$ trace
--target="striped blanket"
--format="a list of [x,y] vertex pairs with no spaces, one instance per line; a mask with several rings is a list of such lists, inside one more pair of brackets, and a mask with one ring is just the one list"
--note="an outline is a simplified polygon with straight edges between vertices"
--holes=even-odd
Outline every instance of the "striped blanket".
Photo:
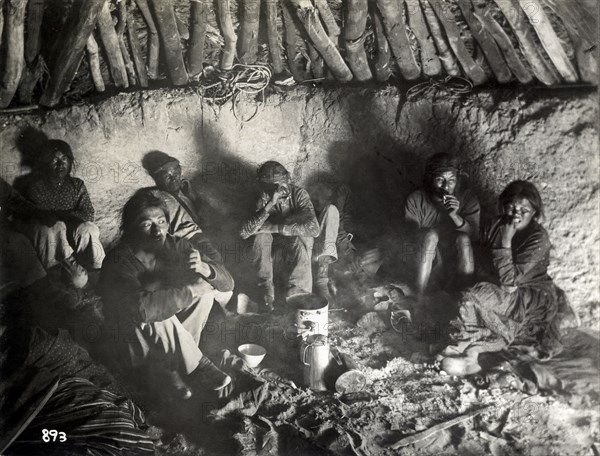
[[[118,396],[110,392],[97,387],[87,380],[80,378],[63,378],[58,380],[54,391],[34,418],[6,451],[7,455],[111,455],[154,455],[154,441],[147,435],[144,414],[130,399]],[[48,430],[55,430],[65,434],[50,435]]]

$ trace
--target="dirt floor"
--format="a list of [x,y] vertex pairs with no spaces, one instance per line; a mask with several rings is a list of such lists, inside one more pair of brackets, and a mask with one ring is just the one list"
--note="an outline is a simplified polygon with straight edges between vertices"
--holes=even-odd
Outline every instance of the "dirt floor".
[[[564,333],[565,351],[548,365],[563,382],[561,392],[528,394],[511,385],[488,384],[480,375],[464,379],[448,376],[437,368],[430,354],[437,336],[437,328],[412,325],[390,327],[387,306],[403,300],[396,284],[345,283],[331,308],[342,309],[330,313],[329,343],[353,358],[366,377],[366,386],[359,392],[342,394],[333,391],[315,392],[304,386],[299,344],[293,336],[295,313],[282,307],[272,314],[252,313],[226,316],[220,326],[207,327],[211,340],[234,355],[237,345],[248,342],[262,344],[268,352],[261,365],[253,370],[232,368],[231,360],[240,360],[231,355],[226,368],[233,374],[237,390],[252,391],[240,397],[235,391],[231,402],[196,397],[184,402],[169,402],[131,392],[145,410],[160,455],[300,455],[323,454],[386,455],[398,454],[441,455],[598,455],[600,450],[599,333],[588,329],[571,329]],[[454,426],[426,435],[433,427],[460,417],[466,418]],[[448,296],[438,295],[435,299],[445,307]],[[217,360],[219,346],[207,350]]]
[[[220,109],[205,104],[191,88],[120,94],[112,98],[33,115],[4,116],[0,124],[1,176],[10,182],[28,171],[25,158],[39,149],[23,142],[40,135],[67,140],[75,149],[76,175],[84,180],[92,197],[103,242],[108,251],[118,237],[122,205],[136,189],[153,184],[140,162],[149,150],[160,149],[181,159],[185,174],[207,202],[207,235],[220,245],[227,266],[240,284],[250,275],[248,245],[238,239],[244,211],[254,206],[256,165],[271,158],[287,165],[296,182],[310,189],[310,179],[334,177],[350,186],[360,212],[357,216],[365,243],[381,236],[409,248],[395,228],[402,227],[404,198],[421,183],[424,159],[437,151],[459,156],[487,214],[493,211],[498,193],[510,180],[532,179],[543,193],[546,210],[545,224],[553,244],[550,274],[571,300],[586,330],[572,331],[566,337],[568,347],[557,367],[565,383],[562,393],[526,395],[508,387],[490,387],[477,378],[459,381],[436,370],[430,356],[430,344],[416,340],[444,335],[443,327],[409,327],[399,334],[387,324],[386,302],[395,300],[388,283],[345,284],[335,306],[348,310],[331,313],[330,343],[353,357],[368,380],[362,393],[346,396],[333,392],[314,393],[304,387],[298,345],[282,333],[293,321],[292,312],[281,310],[279,315],[230,315],[211,337],[234,354],[239,343],[258,342],[269,350],[256,376],[241,372],[242,383],[255,394],[239,398],[232,408],[213,398],[196,398],[186,403],[168,403],[131,393],[146,412],[161,455],[232,454],[554,454],[600,455],[599,451],[598,322],[600,318],[598,228],[591,220],[598,219],[598,167],[597,92],[590,90],[478,90],[459,99],[439,96],[407,102],[400,88],[325,90],[305,87],[269,94],[255,123],[240,123],[227,106]],[[483,413],[418,443],[394,449],[403,439],[490,404]],[[99,337],[95,318],[100,306],[96,298],[89,298],[91,315],[84,315],[75,338],[88,347]]]

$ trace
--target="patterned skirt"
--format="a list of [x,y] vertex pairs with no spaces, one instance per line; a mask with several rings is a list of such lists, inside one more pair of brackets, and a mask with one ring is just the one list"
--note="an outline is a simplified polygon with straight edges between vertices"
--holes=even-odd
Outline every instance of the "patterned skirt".
[[480,282],[463,291],[459,307],[459,316],[451,322],[451,338],[453,342],[470,341],[472,346],[478,346],[481,352],[496,352],[513,345],[529,346],[549,355],[559,350],[557,319],[559,308],[556,287],[552,283],[533,286],[508,288],[487,282]]

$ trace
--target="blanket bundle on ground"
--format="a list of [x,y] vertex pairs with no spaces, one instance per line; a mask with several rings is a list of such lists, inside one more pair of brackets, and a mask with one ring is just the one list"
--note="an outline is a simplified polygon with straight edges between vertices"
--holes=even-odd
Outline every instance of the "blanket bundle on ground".
[[[51,333],[37,327],[31,327],[19,318],[3,318],[0,336],[0,454],[13,455],[115,455],[128,454],[135,455],[154,454],[154,441],[147,435],[144,414],[131,400],[99,387],[109,387],[112,382],[111,376],[100,366],[94,363],[86,351],[74,342],[68,332],[61,330]],[[52,430],[65,433],[57,435],[48,434]],[[2,317],[15,317],[3,312]]]
[[[52,383],[46,399],[40,402],[41,410],[32,409],[27,419],[30,424],[22,423],[27,426],[16,438],[5,453],[9,455],[84,455],[97,454],[118,456],[123,454],[134,455],[154,455],[154,441],[147,435],[144,414],[131,400],[99,388],[87,380],[80,378],[59,378]],[[47,434],[48,430],[60,430],[65,436],[52,437]]]

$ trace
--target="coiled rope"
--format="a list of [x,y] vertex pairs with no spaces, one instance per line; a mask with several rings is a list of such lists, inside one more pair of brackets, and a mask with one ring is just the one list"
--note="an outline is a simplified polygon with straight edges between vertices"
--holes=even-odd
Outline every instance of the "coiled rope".
[[445,95],[451,99],[456,98],[473,90],[473,84],[467,78],[448,76],[442,80],[429,79],[429,81],[417,84],[411,87],[406,94],[406,98],[408,102],[414,102],[418,98],[430,97],[434,99],[440,95]]
[[[200,74],[197,79],[198,83],[195,88],[198,94],[210,103],[222,106],[231,100],[234,117],[238,120],[244,122],[250,122],[264,109],[265,99],[264,91],[269,84],[272,76],[271,70],[267,65],[253,64],[236,64],[229,70],[219,70],[210,66]],[[247,118],[243,119],[238,114],[238,106],[241,94],[246,94],[251,95],[258,94],[260,99],[256,104],[254,112]]]

